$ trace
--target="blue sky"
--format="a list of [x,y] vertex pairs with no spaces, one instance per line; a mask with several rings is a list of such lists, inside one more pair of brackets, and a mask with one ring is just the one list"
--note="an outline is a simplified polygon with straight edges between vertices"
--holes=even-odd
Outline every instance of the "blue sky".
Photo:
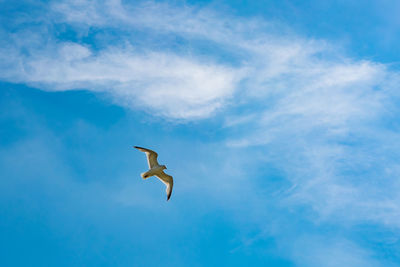
[[[370,266],[400,266],[400,181],[399,89],[400,79],[400,22],[398,1],[222,1],[92,1],[82,0],[60,1],[2,1],[0,6],[0,266]],[[175,180],[174,189],[170,202],[165,201],[164,185],[154,178],[143,181],[139,174],[147,169],[144,154],[132,149],[133,144],[155,149]]]

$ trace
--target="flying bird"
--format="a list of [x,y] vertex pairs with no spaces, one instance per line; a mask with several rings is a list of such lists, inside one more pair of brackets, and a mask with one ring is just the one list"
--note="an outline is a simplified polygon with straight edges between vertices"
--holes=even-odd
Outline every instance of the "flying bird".
[[165,165],[159,165],[158,161],[157,160],[158,154],[154,151],[142,147],[134,146],[134,148],[138,149],[146,154],[149,168],[149,170],[141,174],[142,179],[146,179],[152,176],[156,176],[158,178],[166,185],[167,201],[169,200],[172,192],[173,184],[173,177],[167,174],[162,170],[167,169]]

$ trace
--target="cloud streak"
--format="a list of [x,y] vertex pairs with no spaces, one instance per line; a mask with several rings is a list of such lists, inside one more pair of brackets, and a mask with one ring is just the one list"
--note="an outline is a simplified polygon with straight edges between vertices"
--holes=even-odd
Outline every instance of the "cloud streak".
[[24,82],[45,90],[54,91],[85,89],[101,92],[105,92],[112,96],[117,103],[134,108],[151,108],[156,114],[177,119],[182,118],[192,118],[208,116],[223,104],[224,99],[232,95],[237,78],[238,72],[228,67],[196,61],[192,58],[186,58],[167,53],[151,51],[144,53],[136,53],[127,49],[120,49],[110,48],[95,55],[89,48],[78,44],[68,43],[54,45],[52,54],[49,50],[41,51],[33,51],[32,56],[20,59],[20,68],[8,74],[8,79],[18,82]]

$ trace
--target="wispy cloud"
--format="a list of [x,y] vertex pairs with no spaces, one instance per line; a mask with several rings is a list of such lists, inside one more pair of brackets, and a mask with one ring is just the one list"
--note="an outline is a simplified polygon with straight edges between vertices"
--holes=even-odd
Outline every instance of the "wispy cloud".
[[62,43],[45,50],[31,51],[32,55],[26,57],[19,55],[20,67],[3,73],[10,81],[27,83],[42,89],[54,91],[63,90],[86,89],[101,92],[105,92],[112,96],[117,103],[134,108],[150,108],[160,115],[173,118],[192,118],[208,116],[223,104],[224,100],[232,95],[239,73],[234,69],[216,64],[212,64],[187,57],[180,57],[174,54],[152,51],[140,53],[127,49],[109,48],[94,55],[90,49],[82,45],[71,43]]
[[[26,30],[13,35],[14,48],[3,49],[2,57],[9,58],[3,66],[6,71],[2,74],[3,78],[11,81],[26,82],[47,90],[67,90],[84,88],[90,90],[108,92],[118,103],[135,108],[149,108],[161,116],[188,119],[207,117],[230,101],[237,102],[265,101],[277,94],[292,94],[283,104],[288,112],[301,113],[301,107],[292,105],[298,97],[307,97],[314,106],[306,105],[303,109],[311,108],[318,114],[318,106],[327,104],[313,99],[323,96],[326,102],[336,91],[326,95],[326,91],[332,91],[331,87],[361,86],[373,82],[385,73],[383,66],[372,62],[355,62],[337,53],[337,49],[323,41],[309,40],[295,36],[281,26],[258,19],[240,21],[232,17],[222,17],[216,12],[205,8],[179,7],[149,2],[135,5],[125,5],[118,1],[93,2],[89,1],[66,1],[53,4],[41,31],[47,33],[47,38]],[[100,41],[100,50],[80,42],[74,43],[57,40],[56,33],[47,27],[49,23],[69,23],[71,27],[96,28],[119,32],[115,42]],[[334,113],[341,112],[346,117],[350,102],[340,103],[344,107],[333,106]],[[169,39],[171,35],[181,38],[187,43],[183,51],[174,38]],[[308,88],[309,95],[298,92],[300,88]],[[34,40],[33,46],[22,41],[27,38]],[[320,119],[330,115],[325,110]],[[147,33],[130,34],[131,30]],[[221,53],[213,53],[214,48]],[[232,101],[232,95],[238,98]],[[277,34],[281,29],[284,33]]]

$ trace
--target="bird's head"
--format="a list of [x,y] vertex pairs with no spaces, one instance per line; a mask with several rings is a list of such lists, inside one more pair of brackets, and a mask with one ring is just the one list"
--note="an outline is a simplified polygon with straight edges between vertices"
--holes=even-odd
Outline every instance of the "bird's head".
[[164,169],[168,169],[167,168],[165,165],[162,165],[163,170]]

